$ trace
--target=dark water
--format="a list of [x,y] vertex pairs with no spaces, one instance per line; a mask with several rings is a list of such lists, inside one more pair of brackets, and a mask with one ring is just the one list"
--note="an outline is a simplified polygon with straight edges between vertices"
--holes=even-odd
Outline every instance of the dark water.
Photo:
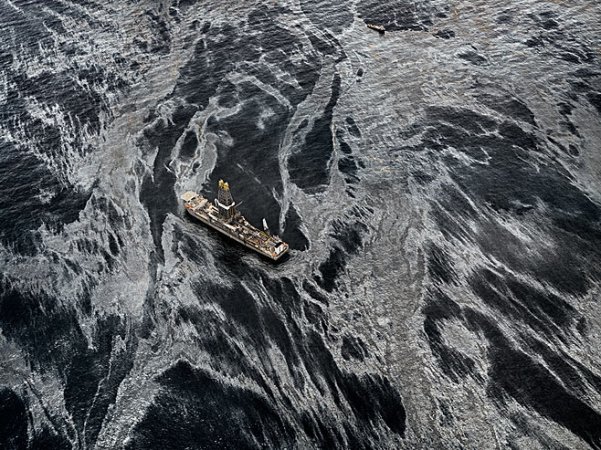
[[[0,0],[0,319],[0,449],[409,448],[601,448],[601,385],[599,304],[601,273],[601,60],[599,37],[601,10],[596,4],[525,0],[471,5],[440,1],[342,2],[198,2],[194,0],[98,2]],[[218,179],[227,179],[243,214],[258,226],[263,219],[292,246],[291,256],[275,265],[186,218],[178,196],[190,188],[213,198]],[[383,37],[364,25],[377,22],[388,30]]]

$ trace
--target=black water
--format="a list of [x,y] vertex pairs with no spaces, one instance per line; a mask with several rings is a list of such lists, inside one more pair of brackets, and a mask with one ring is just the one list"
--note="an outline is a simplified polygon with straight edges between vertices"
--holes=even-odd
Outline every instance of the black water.
[[[601,66],[598,49],[599,9],[521,0],[514,5],[493,1],[472,9],[436,1],[235,3],[192,1],[106,3],[0,0],[0,307],[0,449],[293,448],[601,448],[601,384],[598,308],[601,277],[601,139]],[[228,180],[241,211],[257,226],[263,219],[291,245],[292,254],[279,264],[271,264],[186,217],[178,196],[189,188],[214,197],[218,179]],[[365,23],[380,23],[388,31],[382,36],[366,28]]]

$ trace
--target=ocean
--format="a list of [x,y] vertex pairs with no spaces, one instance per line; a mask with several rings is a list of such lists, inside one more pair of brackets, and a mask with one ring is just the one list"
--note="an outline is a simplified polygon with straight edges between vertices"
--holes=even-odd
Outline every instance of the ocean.
[[[0,449],[326,449],[601,448],[601,5],[591,1],[495,0],[477,2],[433,0],[351,1],[300,0],[219,2],[214,0],[0,0]],[[188,189],[215,198],[219,179],[228,181],[239,210],[258,228],[263,218],[292,248],[285,260],[274,264],[186,216],[180,196]],[[365,25],[383,25],[383,35]]]

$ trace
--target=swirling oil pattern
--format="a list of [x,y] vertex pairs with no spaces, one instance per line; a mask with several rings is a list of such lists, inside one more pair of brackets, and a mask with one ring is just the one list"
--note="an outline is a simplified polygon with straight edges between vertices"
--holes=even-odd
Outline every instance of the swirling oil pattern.
[[[601,3],[593,1],[303,0],[0,0],[0,448],[5,449],[567,449],[601,449]],[[219,178],[227,180],[242,213],[256,226],[264,219],[291,247],[285,261],[273,264],[187,217],[179,197],[189,189],[214,198]],[[365,24],[383,25],[383,35]]]

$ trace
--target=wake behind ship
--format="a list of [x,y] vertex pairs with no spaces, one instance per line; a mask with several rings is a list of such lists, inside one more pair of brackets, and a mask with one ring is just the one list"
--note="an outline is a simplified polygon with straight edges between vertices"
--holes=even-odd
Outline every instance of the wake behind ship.
[[187,212],[192,216],[225,235],[275,261],[279,259],[288,252],[289,246],[277,236],[270,234],[264,221],[264,230],[259,230],[252,225],[236,210],[234,201],[228,183],[220,179],[219,184],[218,196],[213,203],[203,196],[192,191],[185,192],[181,197]]

